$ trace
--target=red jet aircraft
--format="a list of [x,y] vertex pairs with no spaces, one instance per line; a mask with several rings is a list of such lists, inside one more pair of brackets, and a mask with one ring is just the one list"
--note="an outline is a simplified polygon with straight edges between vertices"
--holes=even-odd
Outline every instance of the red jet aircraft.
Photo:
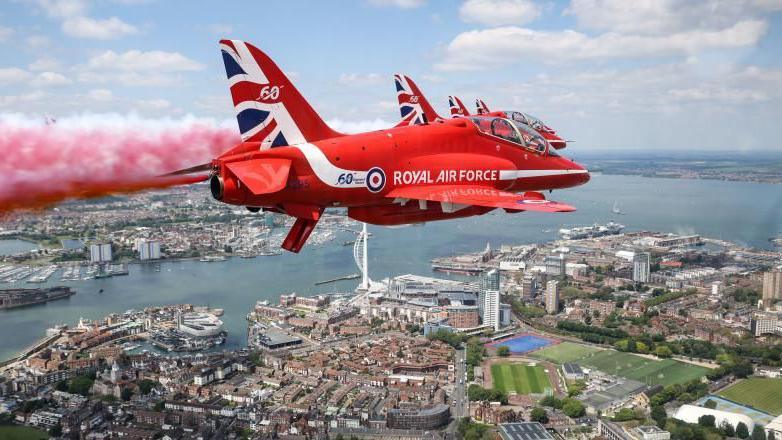
[[265,210],[294,216],[296,220],[281,247],[295,253],[301,249],[327,207],[347,208],[347,214],[353,219],[377,225],[398,225],[480,215],[498,208],[511,212],[531,211],[554,212],[574,211],[572,206],[547,200],[538,191],[572,187],[586,183],[590,177],[587,169],[556,154],[539,136],[522,124],[500,117],[443,120],[352,135],[341,134],[328,127],[278,67],[266,54],[250,44],[236,40],[222,40],[220,45],[241,134],[242,142],[209,163],[173,173],[182,174],[211,169],[210,186],[213,198],[226,203],[245,206],[252,211]]
[[[514,111],[490,111],[488,107],[482,99],[476,99],[476,107],[478,115],[487,116],[495,116],[508,118],[526,125],[537,131],[556,149],[562,149],[566,147],[567,142],[557,135],[555,131],[544,123],[539,119],[525,113]],[[467,110],[457,97],[451,96],[449,99],[452,117],[460,116],[462,112],[468,115]],[[455,99],[461,109],[455,115],[454,111],[454,106],[451,102],[451,98]]]
[[[400,111],[402,118],[397,127],[424,123],[442,119],[433,108],[413,80],[408,76],[397,73],[394,77]],[[524,113],[513,111],[490,111],[483,100],[476,99],[477,114],[483,116],[492,116],[510,119],[524,124],[538,132],[556,149],[565,148],[566,142],[558,136],[554,130],[544,124],[538,119]],[[459,98],[455,96],[448,96],[450,113],[452,118],[471,116],[469,112]]]

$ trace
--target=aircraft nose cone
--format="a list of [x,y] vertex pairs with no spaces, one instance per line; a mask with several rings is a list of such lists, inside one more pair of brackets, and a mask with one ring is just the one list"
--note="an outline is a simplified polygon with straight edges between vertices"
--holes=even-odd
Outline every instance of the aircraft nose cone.
[[573,175],[575,181],[575,185],[582,185],[588,182],[591,178],[590,174],[586,168],[574,162],[571,162],[572,166],[571,170],[577,171]]

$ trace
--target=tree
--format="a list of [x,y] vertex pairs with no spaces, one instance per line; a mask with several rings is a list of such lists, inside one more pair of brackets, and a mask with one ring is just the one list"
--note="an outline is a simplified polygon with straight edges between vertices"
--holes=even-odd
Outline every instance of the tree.
[[766,436],[765,429],[761,426],[757,424],[756,424],[753,429],[752,434],[751,436],[752,440],[766,440]]
[[657,357],[664,358],[670,358],[673,354],[671,348],[665,345],[660,345],[655,348],[655,354]]
[[667,414],[663,405],[656,405],[651,407],[651,418],[657,422],[658,422],[658,426],[660,425],[662,420],[662,424],[664,427],[664,423],[667,418]]
[[502,345],[504,346],[499,346],[497,350],[497,355],[501,357],[508,357],[510,354],[510,350],[508,346],[506,346]]
[[709,399],[704,402],[703,406],[706,408],[712,409],[716,409],[717,407],[717,402],[711,399]]
[[531,410],[530,417],[531,421],[535,421],[544,424],[548,423],[548,417],[546,411],[542,408],[536,407]]
[[60,424],[59,423],[51,427],[48,431],[48,433],[50,437],[58,437],[62,436],[62,428]]
[[68,392],[72,394],[78,394],[84,396],[88,396],[91,388],[94,382],[93,380],[86,376],[79,376],[72,379],[68,387]]
[[734,437],[736,434],[735,430],[733,425],[727,421],[724,421],[720,424],[719,429],[722,434],[727,437]]
[[124,401],[129,401],[133,394],[133,391],[129,388],[123,388],[121,392],[121,399]]
[[716,421],[715,416],[711,415],[704,415],[699,417],[698,422],[699,425],[705,427],[715,427],[715,423]]
[[55,389],[58,391],[60,391],[64,392],[68,391],[68,385],[67,381],[63,381],[65,380],[59,382],[55,385]]
[[554,396],[546,396],[539,402],[542,406],[560,409],[562,408],[563,402],[559,399]]
[[569,417],[574,418],[583,416],[585,413],[585,407],[583,403],[575,399],[571,398],[566,398],[562,406],[562,411]]
[[749,437],[749,433],[747,425],[742,422],[739,422],[736,426],[735,433],[737,437],[742,439],[746,439]]
[[146,395],[150,393],[154,387],[159,384],[157,382],[150,380],[146,379],[141,381],[138,385],[142,395]]
[[626,408],[622,408],[615,414],[613,420],[615,421],[622,422],[632,420],[636,418],[636,413],[632,409]]
[[739,378],[745,378],[750,375],[754,373],[752,365],[747,362],[736,362],[731,368],[731,373],[735,376]]

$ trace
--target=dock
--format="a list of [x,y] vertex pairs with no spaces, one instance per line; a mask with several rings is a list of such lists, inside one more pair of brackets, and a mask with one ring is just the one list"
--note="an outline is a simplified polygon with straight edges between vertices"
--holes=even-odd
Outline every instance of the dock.
[[353,273],[355,274],[346,275],[330,279],[315,282],[315,285],[322,285],[331,283],[344,280],[348,280],[357,279],[361,276],[357,273]]

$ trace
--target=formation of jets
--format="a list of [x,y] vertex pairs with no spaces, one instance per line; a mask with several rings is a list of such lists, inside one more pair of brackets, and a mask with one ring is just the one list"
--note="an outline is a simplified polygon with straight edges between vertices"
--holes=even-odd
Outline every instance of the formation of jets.
[[172,173],[181,174],[208,171],[212,196],[221,202],[244,206],[254,212],[261,210],[285,214],[296,219],[281,247],[299,253],[326,208],[344,208],[350,218],[376,225],[399,225],[480,215],[499,208],[511,214],[526,211],[557,212],[574,211],[573,206],[545,199],[541,191],[573,187],[586,183],[590,177],[586,169],[556,152],[566,144],[555,132],[539,120],[521,112],[492,111],[479,99],[477,113],[471,116],[458,98],[450,96],[451,118],[440,118],[409,76],[398,75],[394,77],[402,120],[394,128],[349,135],[337,132],[327,125],[268,55],[250,44],[236,40],[222,40],[220,46],[241,135],[242,142],[208,163]]

